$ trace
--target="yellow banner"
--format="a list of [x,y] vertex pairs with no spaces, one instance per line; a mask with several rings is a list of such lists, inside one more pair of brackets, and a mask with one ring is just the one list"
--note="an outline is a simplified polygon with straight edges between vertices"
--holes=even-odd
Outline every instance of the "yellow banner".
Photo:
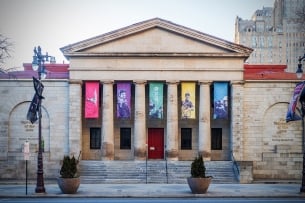
[[183,82],[181,85],[181,96],[182,100],[181,105],[181,115],[182,119],[195,119],[196,114],[195,111],[195,103],[196,97],[195,92],[195,87],[196,87],[194,82]]

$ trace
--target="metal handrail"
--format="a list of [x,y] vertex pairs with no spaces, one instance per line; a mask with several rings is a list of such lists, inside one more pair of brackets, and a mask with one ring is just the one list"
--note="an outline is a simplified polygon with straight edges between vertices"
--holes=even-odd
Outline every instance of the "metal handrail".
[[167,152],[166,150],[165,156],[165,160],[166,164],[165,162],[166,166],[165,164],[166,174],[167,183],[168,185],[168,180],[169,182],[168,177],[168,165],[167,156]]
[[239,176],[240,174],[240,170],[239,172],[238,164],[234,157],[233,152],[234,151],[231,151],[231,155],[233,163],[233,167],[234,165],[238,174]]

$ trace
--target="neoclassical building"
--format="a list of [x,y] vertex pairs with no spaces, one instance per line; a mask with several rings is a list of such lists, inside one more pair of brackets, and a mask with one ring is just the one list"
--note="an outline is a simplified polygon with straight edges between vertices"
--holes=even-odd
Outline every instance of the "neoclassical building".
[[[159,18],[155,18],[61,48],[62,52],[70,61],[69,71],[70,75],[69,102],[70,100],[69,120],[71,145],[70,149],[73,153],[82,150],[83,159],[128,160],[145,159],[147,150],[149,159],[164,159],[165,154],[169,160],[190,160],[200,152],[207,160],[228,160],[233,149],[233,132],[240,127],[233,122],[236,118],[229,116],[239,107],[230,102],[230,111],[227,106],[228,116],[224,119],[213,119],[213,87],[215,82],[224,83],[227,98],[232,99],[237,88],[243,80],[243,66],[252,49],[223,40],[170,22]],[[96,82],[101,93],[97,106],[98,115],[94,118],[85,118],[84,113],[86,106],[86,86],[87,82]],[[122,83],[129,84],[128,88],[130,116],[126,118],[118,116],[117,110],[119,87]],[[158,93],[161,104],[162,117],[157,118],[150,115],[150,105],[152,98],[152,85],[163,91]],[[194,104],[191,111],[193,115],[183,116],[182,103],[186,92],[192,92],[191,99]],[[215,147],[223,150],[212,150],[211,146],[212,140],[217,142],[217,137],[213,140],[214,136],[222,137],[222,143],[215,143]],[[101,140],[96,140],[95,134],[101,134]],[[99,150],[93,149],[97,143]]]
[[[299,121],[286,123],[285,118],[287,108],[297,81],[295,76],[284,72],[285,66],[253,66],[243,64],[253,50],[249,48],[158,18],[154,18],[60,48],[70,62],[66,78],[50,78],[45,81],[45,101],[43,101],[43,120],[45,176],[51,178],[58,172],[59,162],[64,154],[77,155],[81,152],[80,160],[113,161],[127,161],[158,160],[181,161],[191,160],[200,153],[206,161],[225,161],[235,159],[239,164],[241,182],[251,182],[257,179],[300,179],[302,162],[302,130]],[[0,79],[0,97],[6,98],[10,97],[6,103],[1,100],[0,128],[2,151],[0,159],[2,179],[18,177],[13,168],[24,167],[22,145],[27,138],[35,143],[37,135],[36,124],[30,125],[24,117],[33,93],[31,80]],[[35,144],[33,143],[31,159],[36,160]],[[31,166],[35,175],[35,162]]]

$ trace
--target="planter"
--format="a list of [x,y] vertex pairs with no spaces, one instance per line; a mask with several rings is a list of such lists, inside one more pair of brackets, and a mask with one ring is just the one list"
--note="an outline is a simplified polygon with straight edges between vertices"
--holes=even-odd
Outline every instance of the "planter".
[[75,194],[77,191],[79,187],[80,183],[80,177],[74,178],[63,178],[59,177],[57,180],[59,188],[61,189],[62,193],[67,194]]
[[187,181],[189,186],[193,194],[202,194],[206,193],[210,184],[212,179],[211,177],[203,178],[194,178],[190,177],[186,179],[188,180]]

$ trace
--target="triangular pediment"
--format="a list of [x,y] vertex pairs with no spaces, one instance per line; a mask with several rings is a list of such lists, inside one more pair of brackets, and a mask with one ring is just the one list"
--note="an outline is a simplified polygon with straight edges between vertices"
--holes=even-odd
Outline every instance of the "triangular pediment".
[[112,56],[116,54],[125,55],[135,55],[139,56],[144,55],[165,55],[170,54],[183,55],[188,54],[199,55],[210,55],[217,54],[235,56],[248,57],[252,51],[252,49],[219,38],[182,26],[173,23],[159,18],[155,18],[150,20],[145,21],[117,30],[101,35],[82,41],[61,48],[61,50],[66,57],[77,56],[103,56],[108,55]]

